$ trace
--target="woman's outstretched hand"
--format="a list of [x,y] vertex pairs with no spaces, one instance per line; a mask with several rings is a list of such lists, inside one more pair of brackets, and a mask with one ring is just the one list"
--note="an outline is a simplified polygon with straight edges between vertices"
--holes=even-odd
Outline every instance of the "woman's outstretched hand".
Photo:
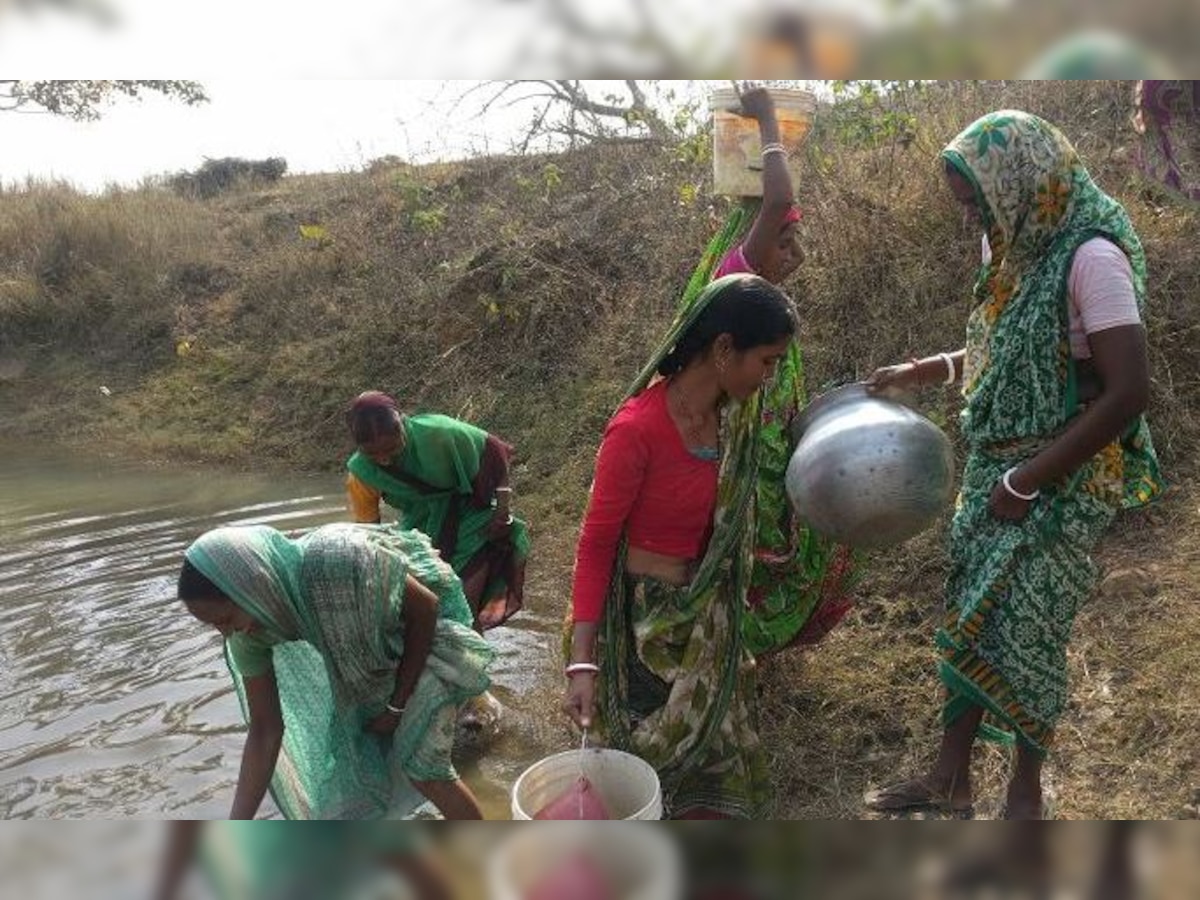
[[587,728],[591,727],[595,712],[595,697],[596,675],[588,672],[579,672],[569,677],[563,708],[571,720],[580,728]]
[[865,380],[864,385],[869,394],[876,394],[892,392],[910,391],[920,386],[919,374],[916,366],[912,363],[904,363],[877,369]]

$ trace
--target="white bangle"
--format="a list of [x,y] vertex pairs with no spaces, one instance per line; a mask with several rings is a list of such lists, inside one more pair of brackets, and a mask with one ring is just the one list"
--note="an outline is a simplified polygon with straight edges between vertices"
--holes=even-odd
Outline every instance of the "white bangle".
[[384,704],[386,711],[392,715],[399,716],[403,714],[405,710],[405,706],[397,707],[388,702]]
[[781,143],[773,142],[764,145],[761,149],[760,155],[765,158],[769,154],[777,153],[785,157],[789,156],[786,147]]
[[565,674],[568,678],[581,672],[586,672],[596,674],[600,674],[600,667],[594,663],[584,662],[577,662],[566,665]]
[[947,376],[944,384],[951,385],[957,381],[958,376],[956,366],[951,355],[943,352],[937,355],[945,362],[947,369]]
[[1016,490],[1012,485],[1010,479],[1011,474],[1019,468],[1014,466],[1006,471],[1002,477],[1002,483],[1006,491],[1011,495],[1016,498],[1026,502],[1030,502],[1036,500],[1040,495],[1040,490],[1035,490],[1030,494],[1023,494]]

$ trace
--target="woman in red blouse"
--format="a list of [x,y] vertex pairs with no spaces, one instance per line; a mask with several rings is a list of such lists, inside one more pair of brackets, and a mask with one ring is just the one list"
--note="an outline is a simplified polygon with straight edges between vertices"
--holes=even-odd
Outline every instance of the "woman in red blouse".
[[760,276],[739,274],[714,280],[683,315],[608,426],[599,450],[592,492],[577,550],[572,602],[573,620],[565,709],[579,727],[591,727],[598,707],[609,744],[641,755],[658,769],[668,813],[678,817],[757,817],[766,814],[771,786],[753,720],[753,662],[739,635],[752,561],[754,475],[757,467],[761,393],[796,328],[787,296]]

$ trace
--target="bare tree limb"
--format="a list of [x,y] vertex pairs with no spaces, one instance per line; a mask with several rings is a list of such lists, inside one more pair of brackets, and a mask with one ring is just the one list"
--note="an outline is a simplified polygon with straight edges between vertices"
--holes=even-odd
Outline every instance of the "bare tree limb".
[[83,121],[99,118],[101,109],[113,100],[122,97],[138,100],[144,92],[155,93],[191,105],[207,102],[208,98],[201,83],[192,81],[36,81],[0,80],[0,111],[38,112],[59,115]]
[[456,108],[471,97],[485,93],[479,109],[483,114],[498,108],[510,108],[525,103],[538,104],[519,146],[526,152],[539,137],[566,137],[570,146],[597,141],[644,141],[673,142],[681,136],[656,107],[644,85],[630,78],[619,83],[629,99],[624,103],[616,96],[599,99],[583,81],[572,79],[516,79],[476,85],[464,91],[455,103]]

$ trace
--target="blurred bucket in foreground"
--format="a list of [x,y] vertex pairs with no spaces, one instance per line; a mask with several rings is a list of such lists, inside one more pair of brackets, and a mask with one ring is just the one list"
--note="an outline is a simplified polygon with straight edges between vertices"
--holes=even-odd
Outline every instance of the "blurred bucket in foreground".
[[[761,145],[757,120],[731,112],[740,105],[734,88],[716,89],[710,96],[709,103],[713,118],[713,160],[714,194],[739,197],[762,197],[762,168]],[[800,181],[801,149],[810,129],[815,106],[815,95],[803,90],[770,88],[769,92],[775,104],[781,142],[788,151],[787,164],[794,188]]]
[[586,776],[609,810],[612,820],[659,820],[662,815],[662,798],[659,780],[653,767],[639,757],[617,750],[601,748],[567,751],[544,758],[530,767],[517,779],[512,791],[512,819],[532,821],[538,811],[567,791],[581,775]]
[[547,895],[546,887],[564,867],[585,858],[588,872],[586,883],[576,882],[561,900],[603,897],[615,900],[679,900],[684,895],[681,853],[676,835],[645,824],[561,822],[533,822],[530,826],[511,830],[492,849],[487,866],[489,900],[532,900]]

